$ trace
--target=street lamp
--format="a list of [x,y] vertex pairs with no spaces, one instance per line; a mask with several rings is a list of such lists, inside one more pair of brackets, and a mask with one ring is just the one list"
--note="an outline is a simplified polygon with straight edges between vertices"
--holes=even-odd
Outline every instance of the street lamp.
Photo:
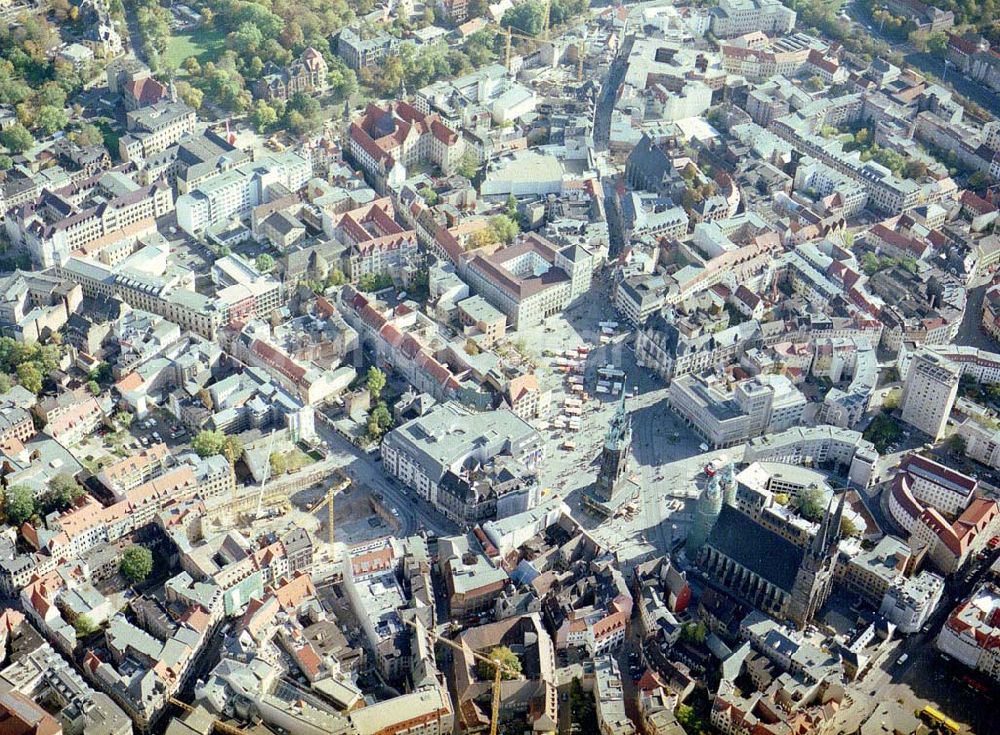
[[883,30],[886,14],[888,11],[888,6],[884,4],[879,6],[883,13],[880,21],[879,32],[880,37],[883,32]]
[[944,85],[946,81],[947,77],[947,73],[951,62],[947,58],[944,61],[944,72],[942,76],[942,85]]

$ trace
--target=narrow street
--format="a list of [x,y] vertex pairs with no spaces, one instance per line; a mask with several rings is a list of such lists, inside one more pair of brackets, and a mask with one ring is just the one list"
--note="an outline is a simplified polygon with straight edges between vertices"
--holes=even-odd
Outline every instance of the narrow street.
[[141,37],[137,20],[135,4],[131,2],[124,3],[126,23],[128,34],[127,45],[132,54],[140,61],[148,66],[149,62],[145,55],[141,42]]
[[1000,345],[981,328],[982,312],[985,293],[988,287],[988,282],[968,288],[967,300],[962,322],[954,342],[959,345],[975,347],[979,349],[995,352],[1000,352]]

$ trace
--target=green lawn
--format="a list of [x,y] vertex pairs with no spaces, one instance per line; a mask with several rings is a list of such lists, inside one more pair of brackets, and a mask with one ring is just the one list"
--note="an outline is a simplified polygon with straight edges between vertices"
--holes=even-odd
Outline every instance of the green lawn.
[[317,461],[297,447],[285,453],[285,457],[289,470],[295,470],[303,468]]
[[164,62],[171,68],[179,68],[186,58],[194,56],[200,64],[215,60],[221,52],[225,38],[224,34],[216,30],[198,29],[192,32],[172,35],[168,44]]

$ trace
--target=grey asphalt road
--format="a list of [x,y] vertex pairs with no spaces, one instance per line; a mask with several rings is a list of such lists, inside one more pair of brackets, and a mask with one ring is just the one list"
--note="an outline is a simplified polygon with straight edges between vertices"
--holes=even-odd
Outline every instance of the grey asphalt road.
[[[322,420],[318,420],[316,426],[321,437],[326,443],[332,468],[342,469],[354,482],[357,487],[373,490],[381,493],[389,507],[399,509],[401,528],[397,535],[406,536],[424,530],[440,535],[448,535],[458,532],[458,527],[424,501],[407,492],[402,486],[384,473],[381,463],[376,459],[377,455],[367,453],[352,444],[341,435],[327,426]],[[317,517],[326,510],[320,510]]]

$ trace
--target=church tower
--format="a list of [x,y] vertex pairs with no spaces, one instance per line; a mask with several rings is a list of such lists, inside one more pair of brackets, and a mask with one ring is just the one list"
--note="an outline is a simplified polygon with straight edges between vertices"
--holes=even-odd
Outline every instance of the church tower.
[[602,451],[600,468],[595,487],[595,494],[605,502],[609,501],[621,488],[625,481],[632,436],[631,420],[626,411],[625,404],[626,389],[623,385],[619,405],[610,423]]
[[846,493],[845,489],[836,500],[836,506],[834,510],[834,498],[829,502],[818,531],[804,552],[792,589],[786,616],[801,630],[805,628],[829,597],[833,583]]

